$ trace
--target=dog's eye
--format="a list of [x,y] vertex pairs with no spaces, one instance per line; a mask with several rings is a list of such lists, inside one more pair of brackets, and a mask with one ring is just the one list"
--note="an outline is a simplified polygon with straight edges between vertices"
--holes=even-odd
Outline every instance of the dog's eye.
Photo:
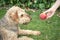
[[20,16],[23,17],[23,14]]

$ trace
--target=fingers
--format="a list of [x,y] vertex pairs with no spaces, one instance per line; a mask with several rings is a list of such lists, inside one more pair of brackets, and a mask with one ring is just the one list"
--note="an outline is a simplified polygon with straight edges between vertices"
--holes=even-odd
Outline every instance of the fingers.
[[52,17],[53,16],[55,12],[51,11],[50,10],[47,14],[47,19]]

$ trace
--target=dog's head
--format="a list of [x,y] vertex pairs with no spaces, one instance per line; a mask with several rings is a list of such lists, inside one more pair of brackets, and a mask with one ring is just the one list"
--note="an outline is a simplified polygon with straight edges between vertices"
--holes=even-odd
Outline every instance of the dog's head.
[[14,6],[7,11],[8,18],[9,20],[14,22],[17,23],[22,24],[29,23],[31,19],[31,17],[22,9],[16,6]]

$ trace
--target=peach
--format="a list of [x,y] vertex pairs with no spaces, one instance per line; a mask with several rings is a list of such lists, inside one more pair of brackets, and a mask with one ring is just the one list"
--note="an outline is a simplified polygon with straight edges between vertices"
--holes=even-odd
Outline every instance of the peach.
[[39,19],[45,20],[47,18],[47,14],[43,13],[41,13],[39,17],[41,18]]

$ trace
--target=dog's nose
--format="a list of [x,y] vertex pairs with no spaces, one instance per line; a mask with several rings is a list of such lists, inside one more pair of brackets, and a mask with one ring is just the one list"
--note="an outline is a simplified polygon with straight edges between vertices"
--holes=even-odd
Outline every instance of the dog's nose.
[[29,19],[32,20],[32,18]]

